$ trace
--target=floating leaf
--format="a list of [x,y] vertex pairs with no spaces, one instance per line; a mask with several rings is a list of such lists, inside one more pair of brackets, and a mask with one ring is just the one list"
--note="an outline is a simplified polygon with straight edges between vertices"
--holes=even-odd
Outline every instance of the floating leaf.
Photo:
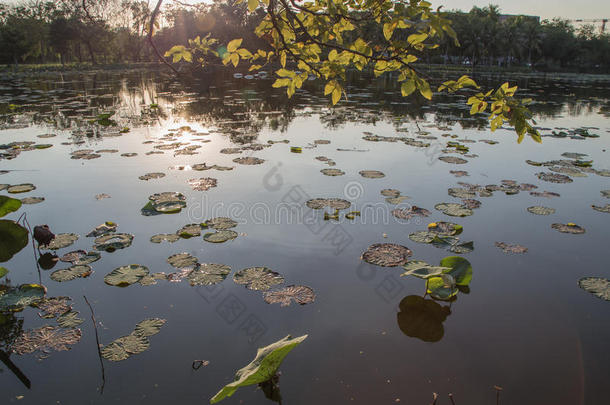
[[331,168],[328,168],[320,170],[321,173],[327,176],[340,176],[345,175],[345,172],[339,169]]
[[399,196],[397,197],[388,197],[384,200],[388,203],[393,205],[397,205],[410,198],[411,197],[405,196]]
[[216,403],[227,397],[232,396],[237,389],[241,387],[257,384],[267,381],[275,375],[286,355],[308,337],[305,335],[294,339],[289,335],[284,338],[268,346],[258,349],[255,359],[249,364],[243,368],[237,371],[233,382],[226,385],[209,401],[212,404]]
[[401,330],[405,335],[419,339],[425,342],[437,342],[441,340],[444,334],[444,330],[443,323],[451,312],[449,307],[445,307],[432,300],[423,298],[416,295],[412,295],[404,298],[399,305],[400,311],[397,316],[398,324]]
[[236,227],[238,223],[232,219],[227,217],[217,217],[209,219],[205,222],[207,226],[216,230],[224,230]]
[[585,229],[573,223],[563,224],[557,223],[555,223],[551,225],[552,228],[558,230],[558,231],[563,233],[578,234],[583,234],[585,233]]
[[118,249],[122,249],[131,246],[134,236],[130,234],[122,233],[116,233],[114,234],[109,234],[101,236],[95,239],[94,244],[94,248],[99,251],[103,251],[112,252]]
[[527,208],[527,211],[533,214],[540,215],[544,215],[544,216],[553,214],[557,211],[553,208],[541,206],[533,206]]
[[189,224],[184,226],[175,233],[180,237],[187,239],[193,237],[200,236],[201,234],[202,226],[199,224]]
[[208,177],[204,177],[206,178],[193,179],[189,179],[188,182],[192,189],[198,191],[205,191],[209,190],[209,189],[217,186],[217,179]]
[[221,282],[225,280],[231,270],[229,266],[221,264],[211,264],[205,263],[201,264],[197,264],[195,268],[187,275],[190,285],[194,286],[203,285],[213,285]]
[[459,244],[456,243],[452,245],[449,249],[451,252],[459,254],[463,254],[472,252],[474,249],[474,243],[475,242],[471,241],[470,242],[466,242]]
[[299,285],[292,285],[283,289],[275,291],[263,293],[263,298],[268,304],[278,303],[282,306],[289,306],[293,299],[295,303],[302,305],[309,304],[315,300],[315,293],[310,287]]
[[143,352],[150,347],[150,343],[146,336],[138,335],[132,332],[132,334],[118,338],[113,342],[122,346],[125,351],[129,354],[138,354]]
[[83,323],[83,319],[78,318],[79,313],[74,311],[70,311],[63,314],[57,318],[57,322],[60,327],[65,328],[73,328]]
[[603,195],[601,196],[603,196],[607,198],[610,198],[610,190],[603,190],[599,192]]
[[434,233],[426,231],[419,231],[409,234],[409,239],[410,239],[415,242],[420,243],[431,243],[434,239],[436,235],[436,233]]
[[60,234],[56,234],[54,238],[46,245],[40,247],[48,250],[58,250],[67,247],[71,245],[77,240],[78,240],[79,236],[73,233],[64,233]]
[[4,217],[6,215],[10,213],[18,210],[22,205],[22,201],[8,197],[9,196],[0,195],[0,217]]
[[233,159],[233,162],[244,165],[256,165],[261,164],[265,162],[265,161],[266,160],[255,157],[250,157],[241,157]]
[[78,343],[81,338],[81,331],[78,329],[62,329],[46,325],[37,329],[25,331],[16,339],[12,347],[14,352],[20,355],[32,353],[39,350],[43,353],[47,353],[50,351],[62,351],[69,350],[71,345]]
[[69,262],[75,265],[84,265],[92,263],[100,259],[101,257],[100,253],[92,251],[91,252],[87,252],[83,250],[75,250],[64,255],[59,259],[63,262]]
[[560,197],[560,194],[553,192],[545,191],[543,192],[530,192],[530,195],[538,197],[550,198],[555,197]]
[[401,245],[388,243],[378,243],[370,246],[362,255],[361,259],[368,263],[380,266],[389,267],[404,265],[412,254],[412,251],[406,247]]
[[233,279],[236,284],[244,285],[247,289],[254,290],[265,291],[275,285],[281,284],[284,282],[284,278],[278,273],[266,267],[249,267],[241,270],[234,274]]
[[105,283],[109,285],[115,286],[124,287],[131,285],[139,281],[143,277],[149,274],[149,270],[147,267],[137,264],[132,264],[119,267],[107,274],[104,278]]
[[408,220],[414,217],[427,217],[432,213],[426,209],[416,206],[411,206],[410,208],[400,209],[395,209],[392,211],[392,215],[397,218],[405,220]]
[[432,298],[440,300],[449,300],[455,296],[458,291],[456,287],[456,283],[454,277],[448,274],[442,274],[439,276],[434,276],[427,279],[426,288],[428,293]]
[[581,278],[578,282],[579,286],[586,291],[587,291],[599,298],[610,302],[610,280],[604,278],[594,277],[587,277]]
[[85,278],[91,275],[92,271],[91,267],[87,265],[75,265],[66,269],[62,269],[54,271],[50,276],[51,279],[57,282],[62,282],[69,281],[73,280],[77,278]]
[[362,177],[374,179],[381,178],[385,177],[385,174],[383,172],[375,170],[364,170],[359,172],[359,173]]
[[148,173],[139,177],[140,181],[141,180],[147,181],[153,179],[157,179],[165,177],[165,174],[161,172],[151,172],[153,173]]
[[476,196],[476,192],[472,190],[463,188],[449,188],[447,193],[451,196],[458,198],[462,198],[464,199],[474,197]]
[[31,205],[40,203],[46,200],[45,199],[44,197],[26,197],[21,199],[22,204],[23,204]]
[[10,193],[16,194],[17,193],[24,193],[32,191],[36,189],[36,188],[33,184],[29,183],[23,183],[25,184],[12,185],[7,188],[7,192]]
[[428,232],[432,233],[450,236],[457,235],[461,234],[463,230],[462,226],[454,223],[448,222],[441,221],[433,223],[428,225]]
[[495,242],[495,246],[499,248],[505,253],[512,253],[519,254],[526,253],[529,249],[525,247],[517,244],[508,244],[504,242]]
[[469,176],[468,172],[466,171],[451,170],[450,173],[454,175],[456,177],[460,177]]
[[46,289],[44,286],[36,284],[24,284],[18,287],[11,287],[0,291],[0,311],[11,311],[15,312],[22,311],[27,306],[36,304],[42,300],[46,293]]
[[610,204],[606,204],[605,206],[599,206],[593,205],[591,206],[593,209],[597,211],[606,213],[610,213]]
[[0,266],[0,278],[4,277],[9,271],[4,267]]
[[442,156],[438,158],[438,159],[447,163],[456,164],[464,164],[468,162],[467,160],[459,157],[453,156]]
[[153,243],[160,243],[164,241],[166,241],[172,243],[180,239],[180,235],[173,233],[175,234],[160,234],[154,235],[149,239]]
[[237,232],[230,230],[221,230],[216,232],[210,233],[206,233],[203,238],[205,241],[213,243],[222,243],[237,238],[238,235]]
[[117,228],[117,224],[113,222],[108,221],[104,223],[99,225],[93,230],[86,235],[88,237],[97,237],[111,233],[115,232]]
[[445,271],[452,270],[448,267],[437,266],[433,266],[423,261],[409,261],[402,267],[407,271],[400,275],[402,276],[413,275],[413,276],[424,279],[427,279],[433,276],[437,276],[441,274]]
[[95,199],[98,200],[106,199],[107,198],[111,198],[111,196],[107,194],[103,193],[95,195]]
[[162,327],[166,323],[166,319],[154,318],[146,319],[142,321],[137,324],[133,333],[135,335],[149,337],[159,333]]
[[445,214],[451,216],[461,217],[473,215],[473,211],[461,204],[453,203],[440,203],[435,205],[435,209],[441,211]]
[[59,315],[63,314],[71,310],[70,297],[54,297],[50,298],[45,298],[34,305],[38,308],[44,312],[39,314],[40,317],[46,319],[50,318],[54,318]]
[[565,175],[556,173],[550,173],[540,172],[542,173],[537,173],[536,176],[541,180],[549,182],[558,183],[570,183],[574,181],[569,177]]
[[447,271],[446,270],[446,274],[451,275],[454,279],[456,286],[468,286],[472,280],[472,276],[473,272],[472,267],[469,261],[461,257],[457,256],[450,256],[443,258],[440,262],[440,266],[445,267],[451,268],[451,270]]
[[395,197],[393,198],[399,197],[401,193],[399,190],[395,189],[384,189],[380,192],[383,196],[388,197]]
[[306,206],[312,209],[323,209],[324,207],[328,207],[332,209],[341,210],[349,208],[351,206],[351,202],[343,199],[337,198],[314,198],[316,199],[311,199],[306,202]]
[[188,253],[178,253],[168,257],[167,262],[172,266],[176,268],[183,268],[195,266],[198,262],[197,258]]
[[481,204],[482,204],[479,200],[473,199],[463,199],[462,201],[462,205],[466,208],[471,209],[475,209],[480,208]]

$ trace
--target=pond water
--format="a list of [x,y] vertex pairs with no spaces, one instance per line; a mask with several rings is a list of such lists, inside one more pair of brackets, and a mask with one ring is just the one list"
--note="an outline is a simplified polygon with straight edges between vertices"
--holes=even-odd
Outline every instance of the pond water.
[[[602,404],[608,398],[610,303],[579,287],[582,277],[608,278],[609,219],[610,159],[610,78],[587,76],[481,77],[482,83],[516,82],[533,101],[532,109],[544,139],[540,145],[527,138],[520,144],[508,128],[491,133],[484,117],[472,118],[462,96],[439,96],[434,106],[415,98],[404,100],[393,83],[352,76],[348,100],[331,109],[318,86],[310,82],[290,100],[266,78],[213,77],[184,84],[154,70],[4,76],[0,81],[0,171],[0,184],[34,184],[35,190],[17,194],[0,191],[13,198],[44,197],[43,202],[25,205],[1,219],[36,225],[47,224],[54,234],[73,233],[80,237],[68,247],[49,252],[61,256],[75,250],[93,251],[94,238],[85,235],[108,220],[117,224],[116,232],[133,235],[131,246],[100,254],[89,275],[58,283],[56,270],[71,267],[67,261],[40,265],[31,243],[0,265],[10,271],[2,280],[4,294],[20,284],[43,284],[48,297],[71,297],[72,311],[79,311],[81,338],[66,350],[17,354],[14,347],[32,330],[48,325],[59,331],[57,318],[42,318],[43,310],[28,306],[19,312],[3,312],[0,325],[0,388],[2,403],[59,404],[205,403],[255,357],[257,349],[289,335],[309,337],[288,355],[279,370],[283,404],[397,403],[428,404],[436,392],[442,405],[451,392],[457,404],[494,404],[497,386],[501,387],[500,404]],[[426,293],[426,280],[402,275],[404,268],[373,265],[360,258],[369,246],[381,243],[399,244],[412,250],[410,259],[437,265],[446,256],[462,256],[472,265],[472,280],[450,300],[436,300]],[[304,305],[267,303],[263,291],[246,288],[232,279],[239,270],[267,266],[285,279],[266,292],[292,285],[311,287],[316,299]],[[118,362],[100,358],[87,296],[94,313],[101,346],[130,334],[142,319],[166,319],[159,333],[149,337],[150,348]],[[232,269],[225,280],[209,286],[190,284],[189,271],[173,268],[166,259],[177,253],[189,253],[201,263],[224,264]],[[459,242],[417,243],[408,236],[441,221],[462,225]],[[105,282],[105,276],[118,267],[133,264],[145,266],[158,276],[122,288]],[[141,215],[150,195],[165,192],[183,193],[184,203],[171,196],[162,205],[181,208],[176,214]],[[174,234],[185,225],[207,222],[211,226],[195,237],[152,243],[153,235]],[[272,403],[255,384],[238,390],[226,403]],[[216,217],[229,217],[238,223],[231,231],[212,236],[230,240],[218,244],[204,240]],[[346,209],[310,209],[306,201],[316,198],[340,198],[352,204]],[[449,216],[434,207],[440,203],[464,203],[481,206],[464,210],[469,216]],[[526,253],[505,253],[495,242],[502,242],[527,248]],[[395,189],[408,198],[386,201],[383,189]],[[534,205],[552,208],[543,216],[527,211]],[[552,224],[569,231],[584,229],[584,234],[559,232]],[[22,142],[53,145],[41,150]],[[138,178],[148,173],[164,173],[147,180]],[[359,171],[382,171],[366,178]],[[206,361],[198,370],[192,367],[195,360]]]

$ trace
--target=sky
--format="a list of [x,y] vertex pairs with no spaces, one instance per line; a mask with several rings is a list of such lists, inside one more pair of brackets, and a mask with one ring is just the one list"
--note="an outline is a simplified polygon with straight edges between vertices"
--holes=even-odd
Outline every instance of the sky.
[[[468,11],[475,5],[479,7],[484,7],[491,3],[499,6],[502,13],[509,14],[522,14],[539,16],[543,19],[551,19],[554,17],[559,17],[571,19],[610,19],[610,0],[494,0],[430,0],[435,8],[442,4],[446,10],[457,9]],[[0,0],[0,2],[7,3],[15,3],[19,0]],[[181,0],[188,3],[194,3],[201,2],[201,0]],[[171,3],[171,0],[166,0],[165,3]]]

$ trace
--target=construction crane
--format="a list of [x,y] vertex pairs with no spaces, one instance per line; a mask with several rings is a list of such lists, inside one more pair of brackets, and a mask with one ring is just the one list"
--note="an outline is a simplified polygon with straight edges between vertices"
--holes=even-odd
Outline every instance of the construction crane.
[[596,19],[577,19],[567,20],[574,23],[592,23],[596,24],[597,23],[601,23],[600,32],[602,35],[605,31],[606,25],[609,20],[608,18],[600,18]]

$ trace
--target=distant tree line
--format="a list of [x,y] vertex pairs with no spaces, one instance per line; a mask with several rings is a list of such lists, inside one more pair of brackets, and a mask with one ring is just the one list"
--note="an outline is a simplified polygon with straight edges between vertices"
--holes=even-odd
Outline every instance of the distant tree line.
[[[88,63],[101,64],[157,61],[157,57],[147,41],[152,12],[157,2],[137,0],[65,0],[51,1],[29,0],[16,5],[0,4],[0,64]],[[610,35],[591,25],[586,25],[576,28],[566,20],[539,21],[536,17],[502,15],[498,7],[491,5],[483,8],[473,7],[469,13],[454,11],[446,12],[460,41],[460,47],[448,38],[438,48],[426,51],[422,59],[429,63],[456,64],[473,66],[482,65],[510,67],[527,66],[539,70],[583,70],[595,72],[610,72]],[[211,4],[200,3],[192,6],[179,2],[169,2],[155,19],[154,42],[162,54],[177,44],[187,44],[189,39],[210,34],[222,46],[234,38],[244,38],[243,46],[255,49],[265,49],[265,39],[254,36],[254,29],[263,17],[264,13],[247,14],[247,2],[214,0]],[[379,25],[372,20],[367,38],[373,46],[384,37]]]

